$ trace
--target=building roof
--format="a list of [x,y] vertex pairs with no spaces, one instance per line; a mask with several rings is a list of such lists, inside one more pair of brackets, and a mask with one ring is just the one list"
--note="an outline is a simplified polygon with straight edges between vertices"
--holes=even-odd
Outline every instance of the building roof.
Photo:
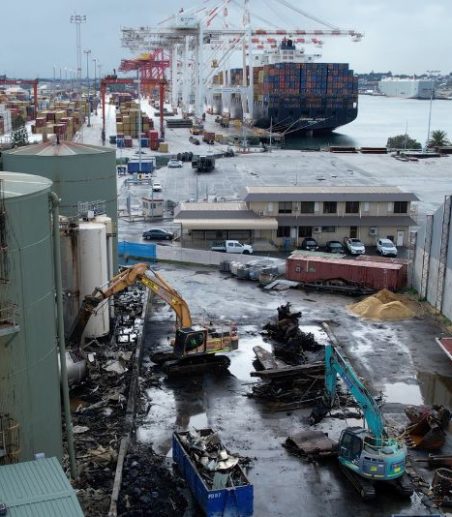
[[308,215],[303,214],[297,216],[291,215],[278,216],[277,219],[281,226],[362,226],[366,227],[397,226],[403,227],[416,226],[418,225],[409,215],[370,216],[366,215],[361,217],[359,215],[351,216],[329,215],[328,216]]
[[86,155],[99,154],[109,152],[114,152],[114,149],[85,144],[81,144],[68,141],[64,141],[59,144],[55,144],[51,142],[47,142],[25,146],[22,146],[6,152],[4,153],[17,156],[63,156]]
[[6,504],[8,517],[83,517],[83,513],[74,491],[65,475],[63,470],[56,458],[46,458],[15,464],[0,466],[0,502]]
[[321,187],[317,186],[262,186],[256,187],[246,187],[246,194],[244,200],[248,202],[262,201],[266,202],[303,201],[373,201],[377,202],[394,201],[418,201],[416,194],[404,192],[395,187],[381,186],[325,186]]
[[265,229],[276,229],[278,225],[277,219],[270,217],[265,217],[259,216],[254,212],[246,208],[246,204],[242,202],[221,202],[219,203],[181,203],[175,217],[174,222],[187,229],[198,229],[202,230],[215,229],[221,230],[224,229],[244,229],[248,230]]

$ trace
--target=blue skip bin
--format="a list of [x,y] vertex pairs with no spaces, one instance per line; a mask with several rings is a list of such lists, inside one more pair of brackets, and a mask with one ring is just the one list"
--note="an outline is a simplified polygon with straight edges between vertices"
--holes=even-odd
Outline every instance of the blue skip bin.
[[[234,479],[241,479],[240,484],[237,483],[233,486],[226,486],[225,488],[217,489],[209,488],[206,482],[200,474],[194,462],[183,445],[184,437],[190,433],[186,432],[173,432],[173,460],[177,464],[195,499],[208,517],[250,517],[253,513],[253,487],[247,479],[245,474],[239,464],[234,467],[235,471]],[[202,437],[207,437],[216,433],[211,429],[207,428],[196,431]]]

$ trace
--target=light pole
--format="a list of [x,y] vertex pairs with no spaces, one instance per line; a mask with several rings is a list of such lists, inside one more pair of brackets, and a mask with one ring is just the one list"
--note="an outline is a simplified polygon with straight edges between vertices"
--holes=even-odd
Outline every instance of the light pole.
[[97,58],[93,58],[94,66],[94,96],[96,96],[97,88],[97,63],[98,59]]
[[427,138],[424,151],[427,151],[429,144],[430,139],[431,121],[432,109],[432,105],[434,94],[434,77],[432,80],[432,74],[440,73],[438,72],[440,71],[432,70],[428,70],[427,73],[428,74],[431,81],[430,96],[429,108],[428,125]]
[[76,51],[77,63],[76,78],[78,82],[78,86],[81,90],[82,53],[81,55],[81,24],[86,22],[86,15],[81,15],[74,13],[70,18],[71,23],[75,24],[76,30]]
[[87,75],[87,89],[88,109],[88,120],[87,127],[91,127],[90,118],[91,107],[90,100],[90,92],[89,71],[89,57],[91,53],[91,50],[83,50],[86,55]]

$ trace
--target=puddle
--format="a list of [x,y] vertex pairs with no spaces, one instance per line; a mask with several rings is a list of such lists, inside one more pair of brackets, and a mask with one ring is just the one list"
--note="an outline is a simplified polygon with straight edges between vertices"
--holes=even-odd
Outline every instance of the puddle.
[[248,381],[257,382],[258,378],[251,377],[250,372],[255,371],[255,370],[252,364],[255,359],[255,355],[253,351],[253,347],[259,345],[267,351],[272,352],[272,347],[270,343],[264,342],[262,336],[255,336],[241,335],[239,342],[239,349],[226,355],[231,359],[231,365],[229,368],[230,373],[238,379],[242,381]]
[[420,386],[416,384],[409,384],[401,382],[397,382],[384,385],[383,389],[383,393],[386,403],[398,403],[410,405],[422,405],[424,401],[421,391]]
[[452,378],[439,375],[434,373],[424,372],[418,372],[417,376],[422,394],[426,405],[442,405],[449,408],[452,407]]

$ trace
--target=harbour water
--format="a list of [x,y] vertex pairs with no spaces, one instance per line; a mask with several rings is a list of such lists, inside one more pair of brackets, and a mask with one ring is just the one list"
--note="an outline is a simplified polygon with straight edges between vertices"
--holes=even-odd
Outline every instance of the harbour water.
[[[427,138],[430,100],[403,99],[378,96],[359,95],[358,117],[352,123],[341,127],[331,134],[324,137],[299,137],[286,139],[286,147],[293,149],[307,148],[311,147],[315,148],[328,145],[372,146],[386,146],[388,137],[407,133],[410,137],[415,139],[424,145]],[[433,100],[431,116],[431,130],[444,130],[452,140],[452,101],[444,100]]]

